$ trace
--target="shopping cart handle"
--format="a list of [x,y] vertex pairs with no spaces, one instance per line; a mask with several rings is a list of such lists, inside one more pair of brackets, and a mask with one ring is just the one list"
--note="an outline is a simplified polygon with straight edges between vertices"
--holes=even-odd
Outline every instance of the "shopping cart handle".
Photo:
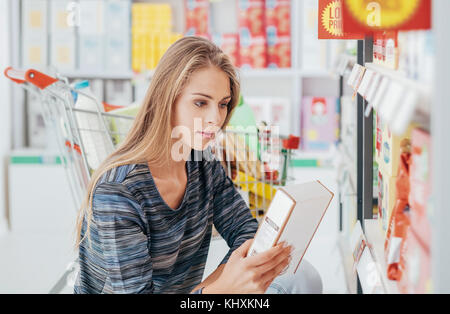
[[32,69],[26,71],[16,70],[11,67],[7,67],[4,72],[5,76],[10,79],[16,83],[20,84],[28,82],[38,87],[38,88],[43,89],[54,83],[58,81],[58,79],[54,78],[36,70]]

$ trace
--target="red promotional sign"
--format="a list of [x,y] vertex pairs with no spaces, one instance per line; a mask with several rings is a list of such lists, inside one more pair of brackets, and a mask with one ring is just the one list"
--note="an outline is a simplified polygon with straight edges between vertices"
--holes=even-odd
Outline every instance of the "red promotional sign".
[[319,9],[318,38],[321,39],[361,39],[365,36],[360,32],[354,32],[344,31],[343,24],[343,19],[342,0],[319,0]]
[[370,35],[375,32],[384,31],[431,29],[431,0],[379,0],[375,1],[365,0],[342,0],[343,26],[344,32],[356,32]]

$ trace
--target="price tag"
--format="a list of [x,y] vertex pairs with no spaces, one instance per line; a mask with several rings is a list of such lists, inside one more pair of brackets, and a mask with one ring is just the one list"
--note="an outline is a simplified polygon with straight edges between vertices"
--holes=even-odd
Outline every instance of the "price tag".
[[390,81],[388,78],[384,77],[382,77],[379,86],[375,92],[374,101],[373,99],[372,105],[375,110],[379,111],[383,100]]
[[379,111],[381,117],[386,123],[390,124],[394,118],[394,116],[398,114],[398,110],[401,106],[402,98],[405,92],[405,88],[402,84],[395,81],[392,81],[389,85],[385,96],[383,102]]
[[376,91],[378,90],[381,80],[382,76],[378,73],[374,72],[372,80],[369,86],[369,88],[367,92],[366,99],[369,103],[372,103],[374,99]]
[[367,69],[366,70],[358,89],[358,93],[365,98],[366,98],[368,90],[371,85],[375,72],[371,70]]
[[408,90],[405,95],[405,96],[401,101],[400,107],[396,110],[396,114],[391,124],[391,129],[393,133],[399,135],[404,134],[412,119],[416,110],[417,106],[419,102],[419,97],[417,92],[413,90]]

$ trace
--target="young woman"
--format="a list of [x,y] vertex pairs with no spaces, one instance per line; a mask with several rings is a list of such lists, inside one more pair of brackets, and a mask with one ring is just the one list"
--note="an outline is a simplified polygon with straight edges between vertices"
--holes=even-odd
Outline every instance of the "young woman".
[[[238,101],[240,86],[235,70],[228,57],[216,46],[206,39],[195,37],[185,37],[172,45],[160,60],[153,76],[143,104],[124,142],[101,165],[95,172],[78,219],[78,238],[80,271],[75,286],[76,293],[263,293],[288,264],[291,247],[280,245],[256,256],[246,257],[258,224],[218,160],[214,159],[209,146],[219,131],[226,126]],[[213,224],[230,248],[220,265],[205,281],[201,282],[207,257]]]

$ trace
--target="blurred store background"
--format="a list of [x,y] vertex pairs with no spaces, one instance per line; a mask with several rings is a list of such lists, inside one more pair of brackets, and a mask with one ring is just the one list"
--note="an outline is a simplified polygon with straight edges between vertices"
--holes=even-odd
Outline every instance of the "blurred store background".
[[[339,18],[340,10],[332,12],[323,2],[334,4],[342,1],[292,0],[0,0],[0,66],[2,71],[8,66],[18,69],[35,69],[49,75],[67,79],[66,83],[90,93],[101,103],[103,112],[133,117],[142,101],[158,61],[170,45],[182,36],[203,36],[217,44],[230,56],[240,73],[242,88],[242,100],[231,123],[235,125],[278,125],[282,139],[300,140],[293,146],[283,146],[290,154],[281,167],[275,168],[261,159],[267,167],[262,179],[275,189],[279,184],[278,175],[286,174],[289,183],[319,180],[335,192],[335,197],[305,257],[318,269],[322,277],[325,293],[372,293],[437,292],[448,291],[450,280],[440,263],[448,260],[448,253],[439,256],[439,261],[433,260],[433,251],[443,247],[441,241],[432,242],[430,229],[444,239],[448,233],[442,225],[431,227],[431,214],[421,217],[408,241],[415,250],[405,271],[414,281],[393,280],[388,271],[392,265],[383,248],[397,199],[395,189],[405,145],[417,156],[412,159],[411,171],[417,174],[411,182],[411,190],[420,189],[422,199],[416,200],[417,192],[412,193],[412,203],[425,213],[430,208],[432,156],[432,130],[440,131],[449,115],[433,106],[445,96],[435,92],[433,84],[438,76],[448,83],[448,75],[434,71],[437,63],[448,66],[447,58],[441,56],[450,48],[448,39],[438,47],[437,43],[447,24],[439,14],[435,19],[435,26],[391,32],[380,30],[372,37],[362,36],[337,40],[320,39],[320,29],[330,30],[335,24],[323,24],[325,14]],[[0,124],[2,161],[0,188],[0,293],[72,293],[77,253],[73,248],[76,207],[60,154],[60,142],[53,129],[47,124],[41,98],[1,76],[0,81]],[[205,276],[215,268],[228,249],[219,236],[212,240]],[[257,193],[247,186],[236,183],[251,207],[258,207]],[[361,251],[355,263],[354,250],[362,236],[375,248]],[[434,13],[450,7],[445,1],[435,0],[432,7]],[[434,216],[442,211],[435,207],[442,203],[440,190],[435,190]],[[439,165],[448,163],[449,152],[445,147]],[[432,124],[432,116],[441,116],[442,120]],[[391,118],[402,108],[401,119]],[[359,124],[370,119],[370,127]],[[375,80],[389,79],[383,85]],[[398,88],[389,90],[389,86],[398,84]],[[432,282],[440,276],[441,283]],[[441,135],[433,141],[444,140]],[[428,236],[421,237],[426,228]],[[409,101],[411,105],[398,105]],[[331,31],[332,36],[342,36]]]

